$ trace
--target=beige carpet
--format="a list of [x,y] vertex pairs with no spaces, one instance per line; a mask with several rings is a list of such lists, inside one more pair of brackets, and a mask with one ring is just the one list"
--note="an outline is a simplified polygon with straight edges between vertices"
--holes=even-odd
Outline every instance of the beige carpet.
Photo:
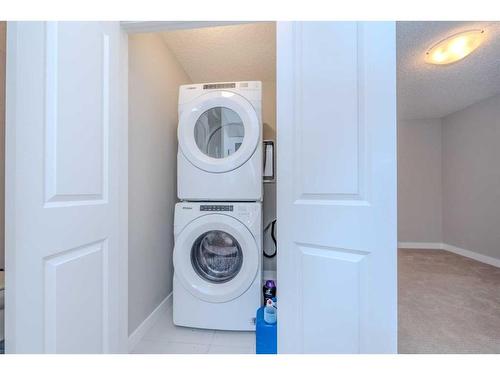
[[399,297],[399,335],[398,339],[399,353],[500,353],[500,269],[443,250],[416,250],[400,249],[398,259]]

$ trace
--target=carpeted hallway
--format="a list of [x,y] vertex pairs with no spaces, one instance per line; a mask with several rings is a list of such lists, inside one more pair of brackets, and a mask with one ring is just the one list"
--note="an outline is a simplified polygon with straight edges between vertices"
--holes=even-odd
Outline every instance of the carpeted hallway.
[[399,284],[398,303],[399,332],[398,339],[399,353],[500,353],[500,269],[483,263],[442,250],[419,250],[399,249],[398,254],[398,280]]

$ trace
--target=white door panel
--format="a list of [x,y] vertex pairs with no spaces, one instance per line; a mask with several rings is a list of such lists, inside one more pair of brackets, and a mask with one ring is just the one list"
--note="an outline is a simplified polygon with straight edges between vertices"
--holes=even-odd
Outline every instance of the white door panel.
[[[323,22],[312,22],[302,25],[298,25],[295,57],[295,69],[296,77],[295,84],[296,96],[295,100],[297,121],[308,125],[295,127],[296,148],[294,153],[297,161],[296,178],[302,184],[296,186],[297,199],[324,199],[328,200],[343,199],[345,195],[351,196],[359,193],[358,178],[358,138],[360,122],[358,120],[358,77],[356,23],[338,23],[333,27]],[[329,173],[325,172],[324,165],[325,160],[329,160]],[[325,42],[324,37],[335,41]]]
[[46,146],[46,204],[60,203],[65,206],[106,200],[109,186],[108,171],[109,144],[108,139],[110,111],[109,103],[110,87],[110,47],[110,34],[99,27],[89,27],[90,23],[53,23],[46,24],[45,37],[45,61],[46,95],[45,102],[46,124],[45,132]]
[[126,285],[126,248],[121,241],[119,212],[126,204],[121,197],[125,196],[118,183],[124,160],[119,158],[127,131],[120,114],[120,62],[121,34],[119,22],[11,22],[8,27],[7,128],[7,211],[6,350],[12,353],[94,353],[123,351],[126,334],[126,301],[123,290]]
[[278,213],[278,269],[280,307],[278,333],[279,351],[283,353],[378,353],[396,352],[397,344],[396,267],[396,126],[395,23],[362,22],[279,22],[277,35],[278,49],[278,157],[277,161],[278,181],[277,197]]

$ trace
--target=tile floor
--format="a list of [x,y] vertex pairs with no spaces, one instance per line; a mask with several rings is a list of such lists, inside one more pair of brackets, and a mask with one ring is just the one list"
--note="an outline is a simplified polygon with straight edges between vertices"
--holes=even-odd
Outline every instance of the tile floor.
[[168,313],[161,317],[136,346],[132,352],[136,354],[255,354],[255,332],[218,331],[212,330],[195,329],[175,326],[172,321],[172,307],[170,306]]

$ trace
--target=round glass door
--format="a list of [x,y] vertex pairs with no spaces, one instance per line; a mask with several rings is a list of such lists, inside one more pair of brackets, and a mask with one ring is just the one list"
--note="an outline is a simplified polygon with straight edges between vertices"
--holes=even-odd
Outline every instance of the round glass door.
[[240,272],[243,261],[243,253],[240,245],[236,239],[228,233],[220,230],[214,230],[204,233],[197,238],[191,249],[191,263],[196,273],[205,280],[215,283],[223,283],[232,279]]
[[173,256],[173,261],[176,279],[186,290],[194,296],[204,301],[217,303],[230,301],[244,293],[254,282],[259,270],[260,256],[260,248],[249,229],[241,222],[233,217],[222,214],[207,214],[199,217],[190,222],[177,236]]
[[201,152],[210,157],[218,159],[225,158],[237,152],[243,142],[245,131],[243,122],[239,115],[234,111],[226,107],[213,107],[202,113],[197,120],[194,129],[194,135],[196,143]]
[[261,139],[261,125],[259,116],[255,109],[249,101],[237,94],[225,91],[215,91],[200,96],[191,102],[188,108],[182,112],[179,119],[178,134],[179,148],[187,160],[198,168],[211,173],[225,173],[240,167],[253,155]]

